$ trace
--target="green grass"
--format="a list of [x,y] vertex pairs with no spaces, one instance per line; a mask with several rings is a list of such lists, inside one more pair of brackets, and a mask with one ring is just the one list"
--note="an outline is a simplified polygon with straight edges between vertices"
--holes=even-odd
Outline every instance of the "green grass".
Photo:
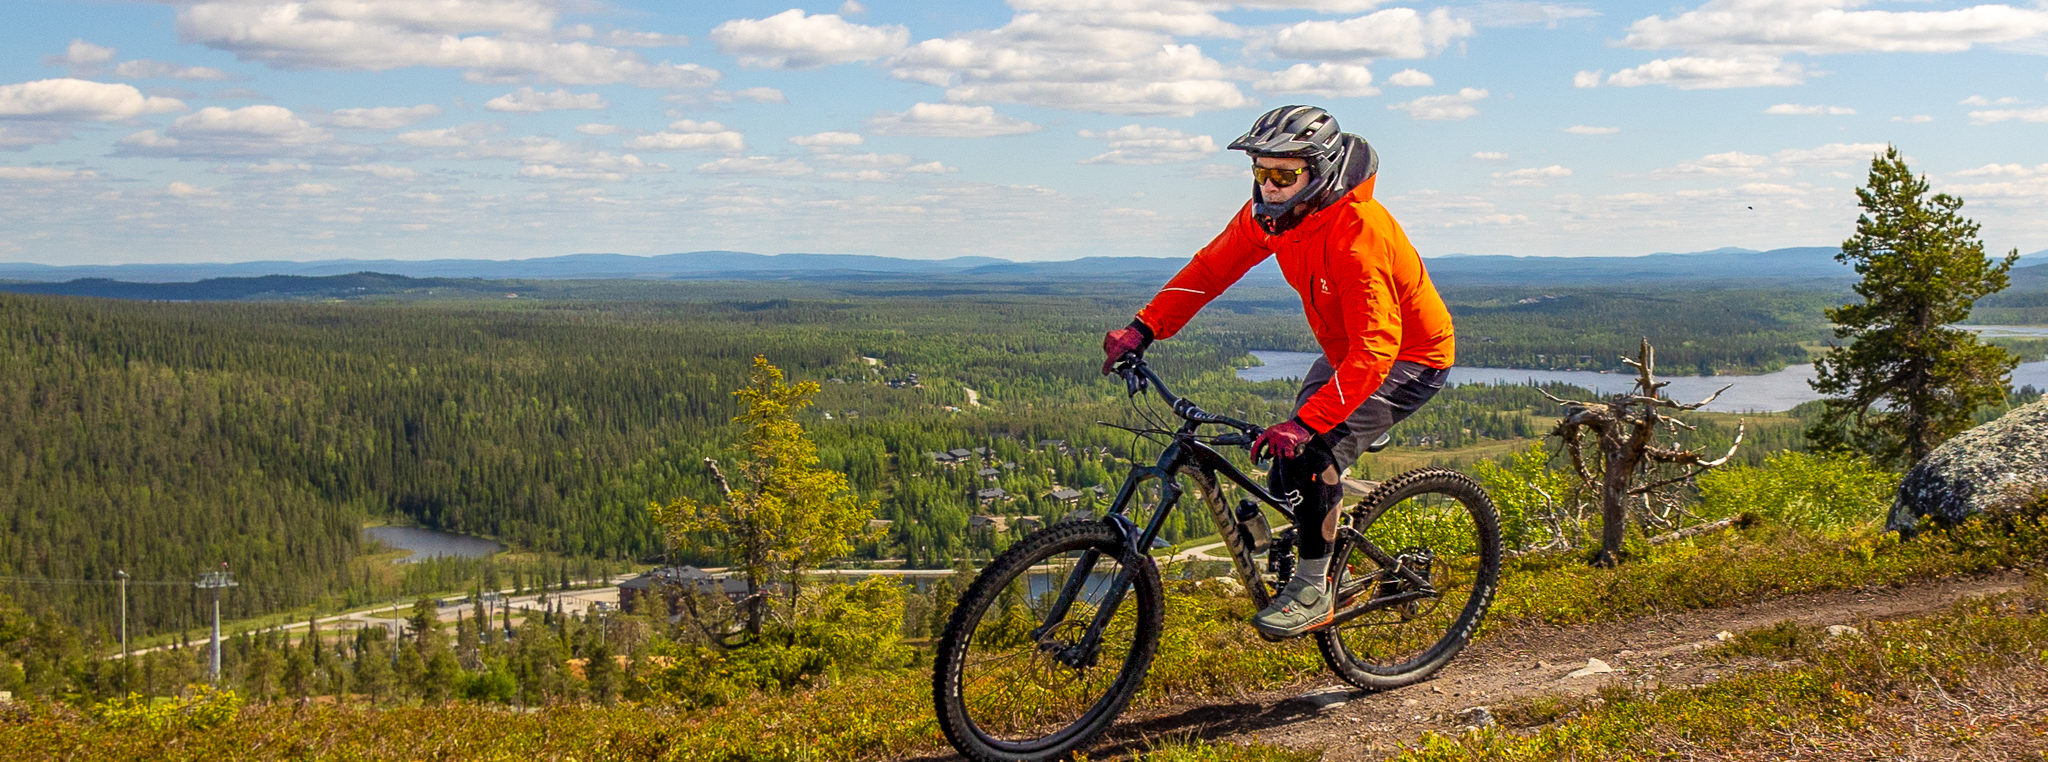
[[[281,703],[244,707],[236,719],[203,731],[176,724],[116,731],[78,709],[43,703],[0,713],[0,757],[106,759],[434,758],[725,759],[796,760],[884,759],[944,747],[929,707],[929,664],[887,673],[857,677],[790,694],[765,694],[694,712],[656,706],[556,706],[528,714],[485,704],[386,706]],[[1769,524],[1642,551],[1620,569],[1593,569],[1579,555],[1520,558],[1507,564],[1500,596],[1482,637],[1534,623],[1559,624],[1617,620],[1672,609],[1723,606],[1797,592],[1898,583],[2036,564],[2048,551],[2048,526],[2024,521],[2009,534],[1978,524],[1903,544],[1871,528],[1832,536]],[[1249,600],[1215,595],[1213,587],[1172,581],[1164,640],[1137,707],[1209,697],[1234,697],[1323,675],[1326,670],[1310,642],[1266,644],[1244,622],[1252,613]],[[1678,709],[1700,718],[1684,732],[1735,734],[1752,722],[1799,722],[1833,729],[1850,720],[1852,696],[1809,678],[1784,678],[1777,682],[1711,687],[1684,705],[1655,706],[1663,697],[1624,697],[1599,713],[1611,719],[1555,741],[1589,749]],[[1297,759],[1279,751],[1183,744],[1163,747],[1183,759]],[[1439,740],[1429,753],[1467,754],[1416,759],[1464,759],[1524,741],[1495,732],[1477,747],[1462,739]],[[1814,639],[1798,635],[1747,635],[1736,642],[1758,653],[1806,649]],[[1533,703],[1515,715],[1533,725],[1578,709]],[[1752,714],[1739,714],[1741,691],[1754,691],[1766,701]],[[1803,701],[1828,710],[1785,713]],[[1982,653],[1965,650],[1958,658],[1979,659]]]

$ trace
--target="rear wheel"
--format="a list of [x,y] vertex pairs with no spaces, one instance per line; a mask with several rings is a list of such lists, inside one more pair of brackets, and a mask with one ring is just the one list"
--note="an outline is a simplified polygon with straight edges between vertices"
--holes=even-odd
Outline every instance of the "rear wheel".
[[[1148,557],[1127,553],[1119,532],[1103,523],[1062,523],[1025,538],[986,567],[961,598],[938,645],[933,684],[935,710],[948,740],[967,758],[986,761],[1044,760],[1063,756],[1094,740],[1124,709],[1139,688],[1156,651],[1163,614],[1163,594],[1157,568]],[[1065,611],[1054,610],[1063,590],[1071,586],[1076,591]],[[1107,621],[1095,643],[1087,636],[1100,614]],[[1120,577],[1127,589],[1106,612]]]
[[1485,492],[1473,479],[1448,469],[1425,468],[1398,476],[1367,496],[1371,502],[1354,509],[1352,524],[1333,547],[1333,574],[1340,619],[1349,610],[1367,606],[1374,609],[1315,634],[1325,662],[1346,681],[1366,690],[1386,690],[1428,679],[1461,651],[1486,613],[1497,588],[1502,553],[1496,509]]

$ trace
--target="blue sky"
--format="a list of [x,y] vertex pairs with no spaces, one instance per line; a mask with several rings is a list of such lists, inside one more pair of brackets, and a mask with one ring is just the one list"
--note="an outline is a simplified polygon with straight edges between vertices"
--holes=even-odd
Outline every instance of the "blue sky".
[[1961,195],[1991,249],[2048,250],[2048,3],[1853,0],[1407,3],[1389,0],[1029,0],[930,3],[632,2],[605,0],[244,0],[97,2],[6,1],[0,31],[0,261],[58,264],[353,258],[522,258],[581,252],[652,254],[709,249],[1054,260],[1096,255],[1184,257],[1209,239],[1250,192],[1245,158],[1221,148],[1263,110],[1288,103],[1322,104],[1383,154],[1378,193],[1424,254],[1598,255],[1837,244],[1851,232],[1870,155],[1893,143],[1937,189]]

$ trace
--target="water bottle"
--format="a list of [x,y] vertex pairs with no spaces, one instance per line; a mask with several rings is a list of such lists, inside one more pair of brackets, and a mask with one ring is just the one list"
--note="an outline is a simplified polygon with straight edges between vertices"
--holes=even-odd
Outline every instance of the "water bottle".
[[1270,528],[1266,517],[1259,505],[1248,498],[1241,501],[1235,512],[1241,536],[1246,544],[1248,552],[1254,554],[1265,551],[1269,547],[1271,540]]

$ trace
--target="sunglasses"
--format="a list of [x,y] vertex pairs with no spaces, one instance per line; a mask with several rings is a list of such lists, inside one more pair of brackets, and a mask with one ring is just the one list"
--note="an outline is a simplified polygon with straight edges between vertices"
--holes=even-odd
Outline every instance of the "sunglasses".
[[1288,187],[1292,185],[1304,174],[1308,172],[1308,168],[1282,169],[1265,167],[1254,165],[1252,171],[1256,184],[1271,182],[1277,187]]

